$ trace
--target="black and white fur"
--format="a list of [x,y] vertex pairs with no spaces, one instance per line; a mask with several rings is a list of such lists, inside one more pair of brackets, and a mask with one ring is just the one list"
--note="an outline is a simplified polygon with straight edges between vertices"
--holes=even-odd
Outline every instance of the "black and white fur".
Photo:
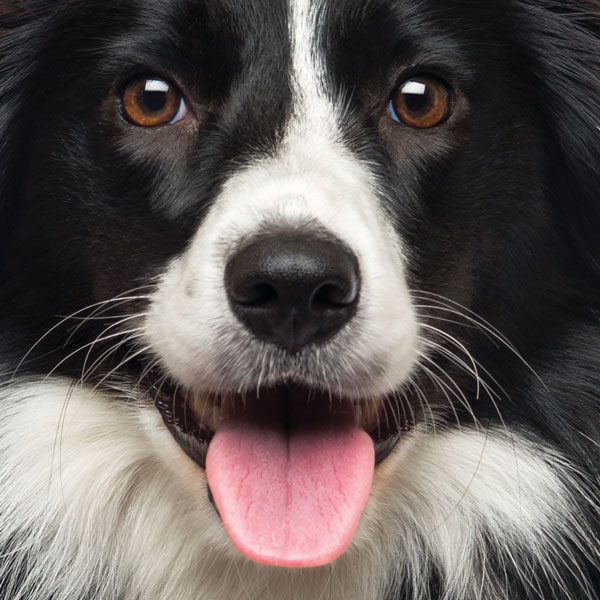
[[[600,434],[600,10],[594,2],[558,0],[443,1],[439,0],[244,0],[113,1],[21,0],[0,7],[0,597],[12,600],[232,600],[501,600],[600,599],[598,492]],[[330,566],[291,571],[252,564],[234,550],[208,497],[204,472],[181,451],[161,419],[142,375],[157,366],[185,389],[218,392],[272,385],[290,379],[330,389],[336,395],[376,403],[393,396],[416,416],[417,424],[376,470],[371,496],[350,549]],[[326,344],[292,355],[254,339],[230,311],[222,278],[227,260],[251,235],[278,228],[325,228],[353,250],[361,264],[361,303],[353,320]],[[445,77],[460,91],[455,118],[436,130],[410,131],[385,120],[388,95],[405,73],[425,71]],[[142,132],[121,121],[114,92],[124,79],[141,72],[157,73],[178,83],[195,115],[184,124]]]

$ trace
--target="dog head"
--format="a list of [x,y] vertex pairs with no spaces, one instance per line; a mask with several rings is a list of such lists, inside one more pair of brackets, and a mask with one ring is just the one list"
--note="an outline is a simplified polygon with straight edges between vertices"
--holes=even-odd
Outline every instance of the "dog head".
[[[328,421],[321,406],[375,440],[375,459],[381,463],[410,429],[513,420],[538,428],[521,406],[499,406],[493,382],[506,386],[527,371],[520,354],[533,358],[558,321],[556,308],[582,292],[572,279],[586,279],[583,294],[589,300],[597,290],[598,228],[598,56],[591,25],[562,14],[561,3],[482,3],[406,1],[289,2],[108,2],[90,5],[77,2],[19,2],[2,13],[1,73],[2,302],[8,309],[3,328],[20,348],[20,368],[80,377],[101,386],[116,380],[150,388],[144,399],[150,411],[155,401],[175,439],[192,459],[204,466],[208,444],[232,407],[249,419],[265,405],[285,408],[288,426],[296,404],[307,403],[300,420]],[[65,334],[57,314],[85,320]]]

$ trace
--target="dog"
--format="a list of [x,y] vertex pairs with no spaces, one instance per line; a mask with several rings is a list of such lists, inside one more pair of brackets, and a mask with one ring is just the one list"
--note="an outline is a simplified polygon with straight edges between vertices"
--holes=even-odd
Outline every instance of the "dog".
[[148,0],[4,0],[0,15],[0,597],[7,600],[483,600],[592,600],[600,598],[600,6],[591,0],[288,0]]

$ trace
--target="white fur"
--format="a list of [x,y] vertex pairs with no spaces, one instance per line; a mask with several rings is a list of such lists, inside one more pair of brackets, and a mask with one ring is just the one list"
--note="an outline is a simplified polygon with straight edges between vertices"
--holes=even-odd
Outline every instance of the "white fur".
[[0,545],[12,537],[19,540],[13,556],[16,565],[29,555],[28,571],[32,586],[10,600],[45,600],[54,592],[54,600],[79,600],[92,582],[102,579],[98,598],[126,600],[319,600],[377,600],[383,596],[379,586],[394,572],[415,584],[415,600],[422,600],[431,563],[438,566],[446,578],[446,597],[458,600],[492,600],[504,598],[503,582],[485,581],[485,557],[482,534],[487,532],[507,556],[523,563],[523,578],[528,577],[525,555],[539,556],[553,574],[557,544],[585,539],[568,489],[578,489],[561,457],[524,438],[503,432],[445,431],[434,436],[417,431],[399,445],[395,453],[377,468],[371,498],[349,550],[330,567],[305,570],[282,570],[256,565],[240,557],[231,545],[212,506],[207,502],[204,472],[180,451],[154,410],[132,400],[101,395],[63,381],[20,384],[0,395],[5,414],[0,422],[0,502]]

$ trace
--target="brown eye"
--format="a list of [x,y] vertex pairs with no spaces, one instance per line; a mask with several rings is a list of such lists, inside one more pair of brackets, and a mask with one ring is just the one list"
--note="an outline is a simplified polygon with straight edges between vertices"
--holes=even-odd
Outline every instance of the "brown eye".
[[123,115],[129,122],[142,127],[154,127],[174,123],[182,119],[187,113],[186,104],[178,90],[170,83],[160,78],[140,77],[132,80],[125,85],[121,94],[121,104]]
[[415,128],[425,129],[434,127],[443,123],[452,115],[453,93],[451,88],[442,80],[433,76],[424,75],[410,78],[397,87],[392,95],[389,107],[390,116],[395,120]]

